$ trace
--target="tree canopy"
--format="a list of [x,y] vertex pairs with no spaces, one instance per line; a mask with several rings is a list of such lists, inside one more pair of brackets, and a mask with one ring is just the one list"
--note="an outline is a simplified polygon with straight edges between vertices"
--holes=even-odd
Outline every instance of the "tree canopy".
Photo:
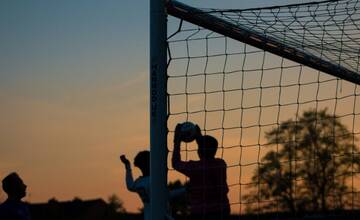
[[328,113],[326,109],[318,111],[312,109],[305,112],[295,120],[290,119],[279,124],[279,126],[268,131],[265,136],[268,142],[268,146],[275,146],[276,150],[269,150],[261,160],[260,164],[253,174],[252,179],[253,184],[250,186],[250,193],[243,197],[249,202],[248,209],[250,211],[288,211],[294,213],[300,211],[325,211],[331,209],[336,209],[345,208],[351,204],[351,197],[354,196],[354,176],[360,172],[360,156],[358,148],[356,145],[357,139],[353,133],[334,115]]

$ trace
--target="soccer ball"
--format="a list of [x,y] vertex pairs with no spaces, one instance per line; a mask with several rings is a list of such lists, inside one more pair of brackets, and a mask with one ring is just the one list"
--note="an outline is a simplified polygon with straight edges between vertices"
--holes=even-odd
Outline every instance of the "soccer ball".
[[188,142],[192,142],[196,137],[197,133],[197,129],[195,124],[191,122],[185,122],[181,124],[180,130],[181,136],[181,140],[188,143]]

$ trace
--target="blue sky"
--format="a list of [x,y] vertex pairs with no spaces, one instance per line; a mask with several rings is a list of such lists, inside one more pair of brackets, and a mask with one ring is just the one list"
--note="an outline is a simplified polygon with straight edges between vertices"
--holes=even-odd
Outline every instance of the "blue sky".
[[[7,0],[1,2],[0,15],[0,25],[2,32],[0,37],[1,47],[0,55],[1,73],[1,88],[12,87],[22,83],[38,82],[43,85],[49,83],[53,85],[69,83],[74,86],[86,86],[115,78],[125,81],[133,78],[140,72],[147,71],[149,45],[148,41],[149,25],[149,1],[108,0],[104,1],[88,0],[69,1],[37,0],[29,1],[19,0],[13,1]],[[225,1],[182,1],[186,3],[203,7],[243,8],[293,3],[305,1],[286,1],[282,0],[272,1],[249,0],[237,1]]]

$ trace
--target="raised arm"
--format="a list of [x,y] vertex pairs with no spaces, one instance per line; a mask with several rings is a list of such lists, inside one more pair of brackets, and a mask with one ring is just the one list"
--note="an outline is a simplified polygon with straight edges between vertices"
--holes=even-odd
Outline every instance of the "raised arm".
[[176,129],[175,127],[174,140],[174,145],[172,157],[172,165],[175,170],[179,170],[181,167],[181,157],[180,153],[181,137],[180,130],[181,124],[177,124]]
[[123,163],[125,165],[126,175],[125,180],[126,178],[126,185],[128,190],[134,192],[136,191],[135,183],[133,177],[131,167],[129,160],[124,156],[126,155],[122,155],[121,154],[120,159]]
[[[180,130],[181,128],[181,124],[177,124],[174,134],[174,145],[172,159],[172,165],[174,169],[186,175],[188,175],[191,171],[191,162],[182,161],[181,158],[180,150],[181,142],[182,139]],[[201,138],[201,133],[200,129],[196,124],[197,132],[197,136],[196,138],[197,140],[200,136]]]

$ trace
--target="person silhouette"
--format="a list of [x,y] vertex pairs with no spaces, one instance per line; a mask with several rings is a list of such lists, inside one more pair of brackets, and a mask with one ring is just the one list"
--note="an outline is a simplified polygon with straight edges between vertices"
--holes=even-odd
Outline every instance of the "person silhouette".
[[188,191],[190,196],[191,216],[191,220],[224,220],[229,218],[230,210],[229,200],[227,196],[228,191],[226,168],[227,167],[226,162],[222,159],[215,157],[218,146],[218,142],[214,137],[207,135],[202,135],[199,127],[196,126],[197,131],[196,140],[198,147],[197,152],[200,160],[181,161],[180,148],[182,140],[181,128],[181,124],[178,124],[175,129],[174,140],[174,146],[172,158],[172,165],[175,170],[189,177],[189,187]]
[[131,166],[129,161],[124,154],[119,157],[125,166],[126,172],[126,186],[129,191],[138,193],[144,206],[144,219],[146,220],[150,219],[150,176],[149,178],[150,172],[150,166],[149,168],[150,160],[150,151],[140,151],[134,159],[134,165],[140,169],[142,173],[142,176],[138,177],[134,182]]
[[[144,220],[150,220],[150,151],[141,151],[135,156],[134,161],[134,166],[139,168],[143,175],[134,180],[130,163],[128,159],[127,159],[125,155],[120,155],[120,159],[125,166],[126,172],[126,185],[128,190],[132,192],[136,192],[140,197],[143,203],[144,207]],[[187,190],[184,188],[181,188],[170,191],[168,197],[171,200],[173,200],[184,194]],[[167,212],[165,218],[167,220],[173,220],[169,212]]]
[[13,172],[8,175],[2,180],[2,187],[8,197],[6,201],[0,205],[0,220],[30,220],[31,218],[30,213],[28,207],[26,203],[20,200],[26,196],[26,190],[27,186],[25,185],[23,181],[20,177],[16,172]]

